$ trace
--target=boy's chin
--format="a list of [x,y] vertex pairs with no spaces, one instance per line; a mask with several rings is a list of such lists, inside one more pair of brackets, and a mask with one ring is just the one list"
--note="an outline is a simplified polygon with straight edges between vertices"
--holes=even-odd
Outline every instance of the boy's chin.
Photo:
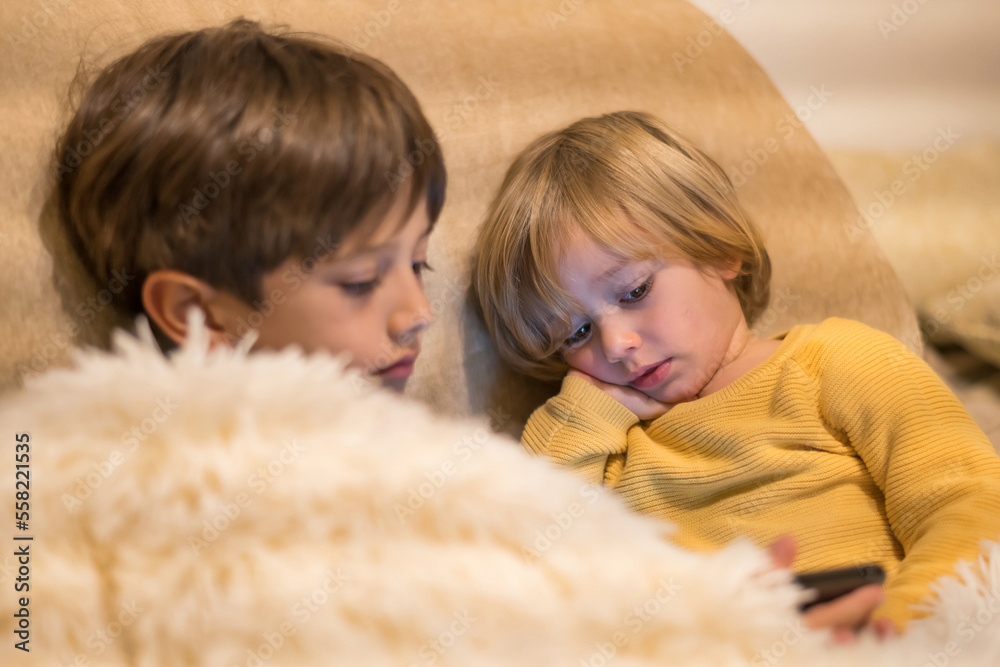
[[388,378],[378,377],[380,384],[385,388],[397,393],[403,393],[407,382],[408,378]]

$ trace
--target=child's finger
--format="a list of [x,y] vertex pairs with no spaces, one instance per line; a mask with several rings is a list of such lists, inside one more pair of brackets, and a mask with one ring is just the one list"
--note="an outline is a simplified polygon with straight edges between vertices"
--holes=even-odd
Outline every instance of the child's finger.
[[567,372],[567,375],[580,378],[592,382],[596,379],[588,374],[578,370],[574,368],[570,368]]
[[605,384],[605,391],[634,413],[642,420],[652,420],[662,415],[668,410],[668,406],[654,399],[642,392],[629,386]]
[[777,568],[789,568],[793,564],[797,547],[794,538],[790,535],[786,534],[778,537],[768,548],[772,561]]
[[625,404],[642,420],[652,420],[664,414],[669,407],[637,391],[624,388],[628,391],[633,391],[638,395],[633,395],[628,398],[631,405]]
[[881,618],[871,623],[872,627],[876,634],[881,639],[885,639],[891,637],[898,636],[899,632],[894,622],[888,618]]
[[642,420],[654,419],[665,413],[668,407],[638,390],[628,386],[607,383],[579,370],[571,368],[566,375],[583,379],[605,392],[635,414]]
[[833,630],[833,639],[835,643],[842,645],[848,645],[854,643],[855,639],[855,634],[852,628],[846,627],[835,627]]
[[878,584],[871,584],[857,589],[848,594],[826,603],[818,604],[810,608],[803,616],[803,621],[807,627],[815,629],[843,627],[853,629],[865,624],[874,610],[882,601],[884,597],[882,586]]

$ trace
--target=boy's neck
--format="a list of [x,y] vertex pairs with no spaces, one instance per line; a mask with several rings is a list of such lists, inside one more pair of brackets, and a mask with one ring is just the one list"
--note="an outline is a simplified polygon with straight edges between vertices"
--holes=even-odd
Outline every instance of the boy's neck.
[[697,394],[696,398],[702,398],[718,391],[728,386],[767,360],[776,351],[780,344],[781,340],[765,339],[759,338],[746,326],[745,322],[741,322],[734,334],[730,348],[722,364],[717,372],[701,391]]

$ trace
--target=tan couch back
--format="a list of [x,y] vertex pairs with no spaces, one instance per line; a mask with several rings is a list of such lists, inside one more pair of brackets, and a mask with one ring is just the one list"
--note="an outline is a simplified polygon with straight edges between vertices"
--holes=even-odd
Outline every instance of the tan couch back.
[[[4,151],[0,156],[0,271],[4,297],[0,307],[0,387],[11,388],[25,375],[65,362],[71,344],[104,342],[116,318],[104,304],[117,285],[92,285],[86,278],[52,219],[49,161],[57,134],[68,115],[67,90],[81,55],[102,64],[155,34],[222,23],[239,16],[333,35],[386,61],[412,87],[441,138],[450,177],[446,208],[432,239],[430,262],[436,269],[426,282],[438,319],[428,336],[409,392],[444,411],[461,415],[492,409],[505,430],[517,432],[526,414],[551,388],[518,378],[501,368],[483,330],[466,305],[470,249],[486,206],[514,154],[535,136],[584,116],[628,108],[654,112],[704,147],[735,179],[747,206],[764,229],[775,265],[772,304],[757,326],[762,335],[832,315],[852,317],[889,332],[919,349],[917,322],[895,276],[866,231],[858,232],[854,204],[825,157],[758,64],[716,23],[684,1],[537,0],[359,0],[354,2],[189,0],[91,0],[87,2],[6,0],[0,23],[0,62],[4,63],[0,110]],[[829,95],[819,80],[802,116],[818,112]],[[721,22],[738,19],[736,7]]]

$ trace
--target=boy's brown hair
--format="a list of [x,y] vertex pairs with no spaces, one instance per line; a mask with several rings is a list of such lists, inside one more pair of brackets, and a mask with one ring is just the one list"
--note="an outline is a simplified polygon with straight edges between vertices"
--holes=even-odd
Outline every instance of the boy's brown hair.
[[443,205],[446,175],[439,145],[413,94],[386,65],[323,37],[265,31],[258,23],[238,19],[227,26],[158,37],[104,69],[87,88],[57,148],[59,212],[73,243],[99,284],[111,281],[114,271],[124,269],[138,278],[127,285],[122,306],[134,314],[142,312],[141,289],[146,276],[158,269],[177,269],[250,302],[261,298],[262,277],[291,257],[309,258],[339,248],[350,233],[374,230],[398,196],[408,196],[410,212],[425,195],[432,224]]
[[733,285],[748,324],[752,324],[768,302],[771,267],[761,234],[740,205],[731,181],[713,160],[650,113],[619,112],[595,118],[585,118],[564,129],[544,135],[525,148],[514,161],[488,211],[477,242],[473,272],[473,290],[488,329],[502,357],[518,371],[542,379],[559,379],[568,369],[558,352],[569,333],[571,316],[581,309],[557,281],[565,240],[580,231],[604,249],[625,259],[639,260],[681,255],[701,266],[725,267],[740,264]]

